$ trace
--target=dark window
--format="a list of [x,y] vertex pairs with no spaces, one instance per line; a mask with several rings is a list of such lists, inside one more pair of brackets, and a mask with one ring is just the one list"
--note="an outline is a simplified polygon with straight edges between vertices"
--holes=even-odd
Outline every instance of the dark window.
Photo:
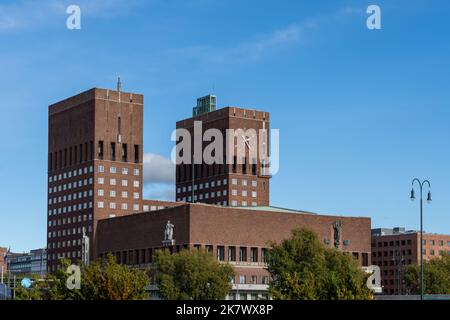
[[74,148],[74,165],[77,161],[78,157],[78,148],[76,145]]
[[368,253],[362,253],[362,266],[368,266],[369,264],[368,257]]
[[88,159],[88,143],[85,143],[85,148],[84,161],[87,161]]
[[116,144],[113,142],[111,142],[110,147],[110,159],[111,161],[115,161],[116,159]]
[[220,261],[224,261],[225,259],[225,250],[224,246],[217,246],[217,259]]
[[212,253],[213,251],[213,246],[211,245],[206,245],[205,248],[207,253]]
[[64,167],[67,167],[67,159],[68,161],[67,149],[64,149]]
[[236,173],[237,165],[237,158],[238,157],[234,156],[232,166],[232,172],[235,173]]
[[140,161],[139,162],[140,156],[139,145],[134,145],[134,161],[135,163],[139,163]]
[[228,260],[231,261],[236,261],[236,247],[229,247],[228,250]]
[[72,157],[73,155],[72,154],[73,150],[72,152],[72,147],[70,147],[69,150],[69,166],[72,166]]
[[239,253],[240,261],[244,262],[247,261],[247,248],[245,247],[240,247]]
[[261,252],[262,257],[262,261],[263,263],[267,263],[268,259],[268,255],[269,251],[267,248],[263,248]]
[[92,160],[93,160],[94,156],[94,145],[93,141],[90,141],[89,159]]
[[81,143],[79,146],[79,158],[78,163],[81,163],[83,159],[83,146]]
[[243,157],[242,160],[242,173],[244,174],[248,173],[247,172],[246,157]]
[[53,157],[52,153],[49,153],[49,171],[53,171],[52,170]]
[[250,258],[251,262],[258,262],[258,248],[251,248],[250,254]]
[[127,162],[127,144],[122,144],[122,151],[121,155],[122,159],[123,162]]
[[103,160],[104,156],[104,145],[103,141],[99,141],[98,144],[98,158],[102,160]]

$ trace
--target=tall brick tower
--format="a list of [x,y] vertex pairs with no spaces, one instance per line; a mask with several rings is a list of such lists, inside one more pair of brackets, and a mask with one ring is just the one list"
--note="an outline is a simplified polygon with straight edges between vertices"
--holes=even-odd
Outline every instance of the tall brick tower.
[[89,255],[92,260],[94,256],[97,221],[104,218],[132,214],[142,209],[142,156],[143,134],[143,95],[121,91],[120,78],[116,90],[94,88],[49,106],[48,167],[48,192],[47,261],[48,271],[55,271],[58,266],[58,259],[62,257],[77,261],[81,259],[83,254],[83,228],[89,240]]
[[[209,129],[217,129],[223,134],[223,150],[224,158],[222,163],[207,164],[203,160],[201,164],[182,163],[176,165],[176,201],[199,202],[227,206],[269,206],[269,184],[270,176],[259,156],[255,156],[254,151],[258,154],[262,148],[267,156],[269,152],[268,135],[262,137],[259,133],[269,131],[269,112],[230,107],[216,110],[216,96],[210,95],[197,99],[197,105],[193,110],[193,117],[177,122],[176,128],[189,130],[192,138],[191,159],[195,151],[194,131],[195,123],[201,123],[203,133]],[[233,141],[234,156],[228,161],[226,133],[228,129],[234,129],[236,134]],[[250,129],[254,129],[258,135],[253,145],[247,144],[248,138],[245,133]],[[238,155],[237,148],[239,142],[243,142],[245,154]],[[210,142],[201,141],[201,151],[203,152]]]

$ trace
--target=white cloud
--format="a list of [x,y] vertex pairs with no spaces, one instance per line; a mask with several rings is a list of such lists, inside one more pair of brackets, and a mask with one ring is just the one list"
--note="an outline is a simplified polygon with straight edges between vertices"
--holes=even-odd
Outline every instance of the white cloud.
[[151,153],[146,153],[143,158],[144,174],[143,178],[144,180],[144,184],[170,184],[174,186],[175,182],[175,166],[171,160],[160,155]]

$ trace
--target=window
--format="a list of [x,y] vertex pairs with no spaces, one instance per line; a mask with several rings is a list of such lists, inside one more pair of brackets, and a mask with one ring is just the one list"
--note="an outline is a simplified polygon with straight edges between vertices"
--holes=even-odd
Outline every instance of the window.
[[139,169],[134,169],[133,172],[135,176],[139,176]]
[[236,261],[236,247],[229,247],[228,250],[228,260],[230,261],[234,261],[232,262]]
[[[253,284],[257,284],[257,277],[256,275],[252,275],[251,278],[252,285]],[[257,299],[257,297],[254,299],[253,298],[252,296],[252,300],[258,300]]]
[[110,168],[110,173],[115,174],[116,172],[116,167],[112,166]]
[[126,187],[127,185],[128,187],[128,180],[122,180],[122,186]]
[[137,180],[135,180],[133,184],[134,187],[139,187],[139,181]]
[[116,209],[116,204],[114,202],[110,202],[110,207],[109,205],[110,209]]
[[[99,141],[98,144],[98,158],[102,160],[104,156],[104,145],[103,141]],[[75,155],[77,152],[77,147],[75,147]]]
[[127,162],[128,161],[127,156],[127,144],[122,144],[121,153],[121,157],[123,162]]
[[138,192],[134,192],[133,194],[133,198],[135,199],[139,199],[140,197],[139,193]]
[[122,173],[123,175],[127,175],[128,173],[128,168],[122,168]]
[[225,248],[222,246],[217,246],[217,259],[220,261],[224,261],[225,259]]
[[140,156],[139,145],[134,145],[134,161],[135,163],[139,163]]
[[251,248],[250,255],[250,261],[253,262],[258,262],[258,248]]
[[98,204],[98,208],[104,208],[104,202],[103,201],[99,201]]
[[262,262],[267,263],[268,257],[268,250],[267,248],[263,248],[261,251],[261,254]]
[[139,211],[139,204],[133,204],[133,210],[135,211]]
[[257,197],[257,192],[256,191],[252,191],[252,197],[255,198]]
[[110,178],[110,185],[116,185],[116,179],[112,178],[111,180]]
[[103,185],[104,183],[104,178],[98,178],[98,184],[99,184]]
[[239,282],[241,284],[246,284],[246,276],[244,275],[240,275]]
[[121,193],[122,197],[123,198],[128,198],[128,192],[126,191],[122,191],[122,195]]
[[232,184],[235,185],[237,185],[237,179],[233,178],[232,180]]
[[242,196],[245,197],[247,196],[247,191],[245,190],[242,191]]
[[102,189],[98,189],[98,196],[104,196],[104,190]]
[[121,209],[124,210],[128,210],[128,206],[127,203],[122,203],[121,205]]
[[113,142],[111,142],[110,147],[110,160],[112,161],[116,161],[116,144]]
[[233,196],[237,196],[237,190],[236,189],[232,189],[232,194]]
[[104,166],[103,165],[99,165],[98,167],[98,171],[99,173],[103,173],[104,171]]
[[443,240],[439,240],[438,242],[438,246],[443,246],[443,242],[444,244]]
[[242,181],[242,186],[247,186],[247,181],[248,180],[244,179]]
[[247,261],[247,248],[245,247],[240,247],[239,254],[239,259],[242,263],[243,262]]
[[114,190],[110,190],[110,197],[116,197],[116,191]]

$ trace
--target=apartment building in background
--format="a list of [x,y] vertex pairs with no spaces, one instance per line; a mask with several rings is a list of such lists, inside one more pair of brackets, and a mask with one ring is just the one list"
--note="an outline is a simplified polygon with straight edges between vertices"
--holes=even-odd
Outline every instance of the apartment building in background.
[[[372,239],[371,243],[372,257],[372,264],[380,266],[381,274],[381,278],[383,290],[383,294],[394,295],[408,294],[404,282],[404,274],[407,266],[413,264],[420,264],[420,232],[413,230],[405,230],[405,228],[395,227],[397,228],[382,228],[372,229]],[[441,257],[444,253],[450,254],[450,235],[442,235],[427,233],[423,233],[423,246],[424,260],[428,260]]]

